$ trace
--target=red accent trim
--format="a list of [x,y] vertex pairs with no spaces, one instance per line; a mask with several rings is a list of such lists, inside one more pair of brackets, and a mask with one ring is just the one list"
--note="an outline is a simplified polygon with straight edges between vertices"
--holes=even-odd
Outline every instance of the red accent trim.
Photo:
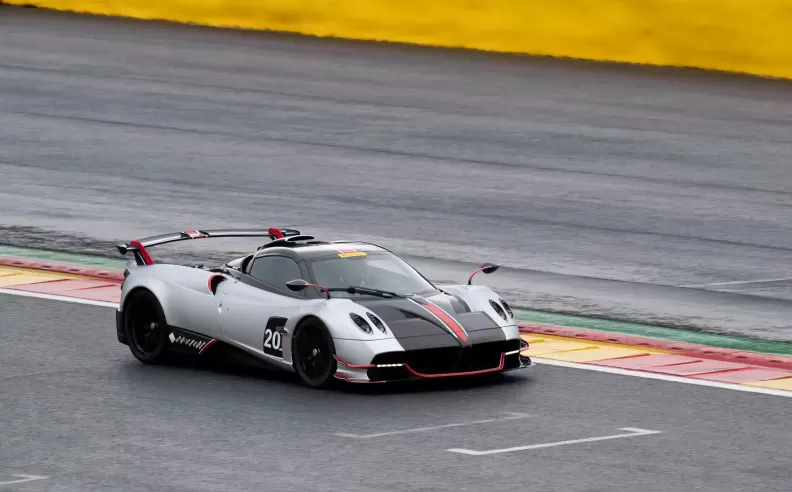
[[279,229],[275,227],[270,227],[272,228],[269,228],[268,232],[276,237],[276,239],[279,239],[284,237],[284,235]]
[[478,273],[482,271],[488,267],[481,267],[473,272],[469,277],[468,280],[468,284],[469,286],[472,282],[473,277]]
[[200,238],[206,238],[207,236],[199,232],[194,230],[189,230],[191,231],[185,231],[184,233],[188,235],[193,239]]
[[430,303],[422,306],[439,318],[455,333],[457,337],[463,341],[467,341],[468,336],[462,326],[442,309]]
[[464,372],[443,374],[426,374],[420,373],[412,369],[409,365],[405,363],[404,366],[412,375],[423,378],[435,378],[454,377],[478,375],[482,374],[491,373],[502,371],[505,366],[505,353],[502,353],[500,363],[498,367],[492,369],[488,369]]
[[385,381],[359,381],[355,380],[355,381],[351,380],[350,378],[346,376],[341,374],[335,373],[334,376],[335,378],[340,379],[352,384],[370,384],[385,383]]
[[132,240],[129,244],[137,248],[143,259],[146,265],[151,265],[155,263],[141,242],[136,240]]
[[371,364],[364,364],[360,365],[350,364],[335,354],[332,356],[339,362],[345,366],[352,369],[366,369],[375,368],[376,366],[377,365]]
[[326,288],[320,285],[316,284],[309,284],[311,283],[307,284],[307,287],[313,287],[318,288],[322,290],[326,293],[328,299],[329,298],[331,297],[330,291]]
[[215,275],[210,276],[207,282],[207,286],[209,291],[214,294],[214,292],[212,292],[212,281],[213,279],[218,277],[222,278],[226,278],[222,275],[217,274]]
[[199,355],[203,355],[208,349],[214,345],[217,341],[216,339],[212,339],[211,341],[207,343],[208,344],[204,346],[199,353]]

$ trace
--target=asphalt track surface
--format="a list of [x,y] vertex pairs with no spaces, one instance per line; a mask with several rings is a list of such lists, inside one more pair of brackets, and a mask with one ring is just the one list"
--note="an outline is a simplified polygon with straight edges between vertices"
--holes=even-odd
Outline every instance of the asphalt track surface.
[[[791,433],[788,398],[547,366],[491,380],[439,385],[384,386],[318,391],[302,387],[293,378],[277,373],[184,365],[169,367],[143,366],[114,338],[113,309],[0,294],[3,340],[0,346],[0,423],[0,484],[25,475],[48,478],[1,486],[0,490],[61,492],[158,490],[180,492],[253,490],[382,492],[443,491],[562,490],[566,492],[789,491]],[[479,456],[456,454],[447,449],[487,450],[624,434],[620,427],[660,431],[656,434]],[[511,419],[421,431],[415,429],[506,418]],[[341,437],[337,433],[362,435],[393,433],[371,438]]]
[[[435,279],[461,281],[473,267],[488,259],[508,267],[487,280],[519,306],[734,333],[792,342],[792,192],[792,83],[689,71],[628,67],[489,54],[380,45],[87,17],[0,6],[0,243],[112,253],[112,243],[152,234],[196,227],[293,225],[322,237],[371,239],[411,257]],[[185,248],[192,254],[217,258],[225,244]],[[178,258],[176,249],[163,248],[162,259]]]

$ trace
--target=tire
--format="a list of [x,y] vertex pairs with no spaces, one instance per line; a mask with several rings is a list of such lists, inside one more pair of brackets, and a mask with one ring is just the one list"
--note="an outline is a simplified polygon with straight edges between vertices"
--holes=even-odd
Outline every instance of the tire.
[[337,363],[334,357],[335,351],[333,340],[325,325],[315,318],[308,318],[299,324],[295,331],[292,343],[293,368],[305,386],[318,389],[328,388],[336,382],[334,375],[337,369]]
[[141,362],[145,364],[165,364],[169,359],[167,331],[167,323],[161,306],[156,296],[148,290],[141,290],[134,293],[127,302],[124,311],[124,331],[128,340],[128,345],[133,355]]

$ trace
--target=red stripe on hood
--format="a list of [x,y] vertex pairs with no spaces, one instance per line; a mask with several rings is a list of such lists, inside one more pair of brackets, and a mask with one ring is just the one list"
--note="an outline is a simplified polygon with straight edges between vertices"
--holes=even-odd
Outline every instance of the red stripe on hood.
[[468,337],[466,332],[458,322],[440,308],[430,303],[428,303],[422,306],[439,318],[453,331],[460,340],[467,341]]

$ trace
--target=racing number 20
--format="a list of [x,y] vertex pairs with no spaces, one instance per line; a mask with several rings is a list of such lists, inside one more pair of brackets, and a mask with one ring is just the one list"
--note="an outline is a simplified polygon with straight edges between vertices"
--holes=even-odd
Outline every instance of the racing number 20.
[[278,317],[271,317],[268,321],[264,331],[263,342],[263,349],[264,353],[270,355],[282,358],[283,354],[282,343],[282,334],[280,330],[285,326],[287,319]]
[[281,345],[281,336],[280,332],[276,331],[272,331],[270,328],[266,328],[264,335],[265,336],[264,345],[265,349],[268,348],[275,350],[280,349]]

